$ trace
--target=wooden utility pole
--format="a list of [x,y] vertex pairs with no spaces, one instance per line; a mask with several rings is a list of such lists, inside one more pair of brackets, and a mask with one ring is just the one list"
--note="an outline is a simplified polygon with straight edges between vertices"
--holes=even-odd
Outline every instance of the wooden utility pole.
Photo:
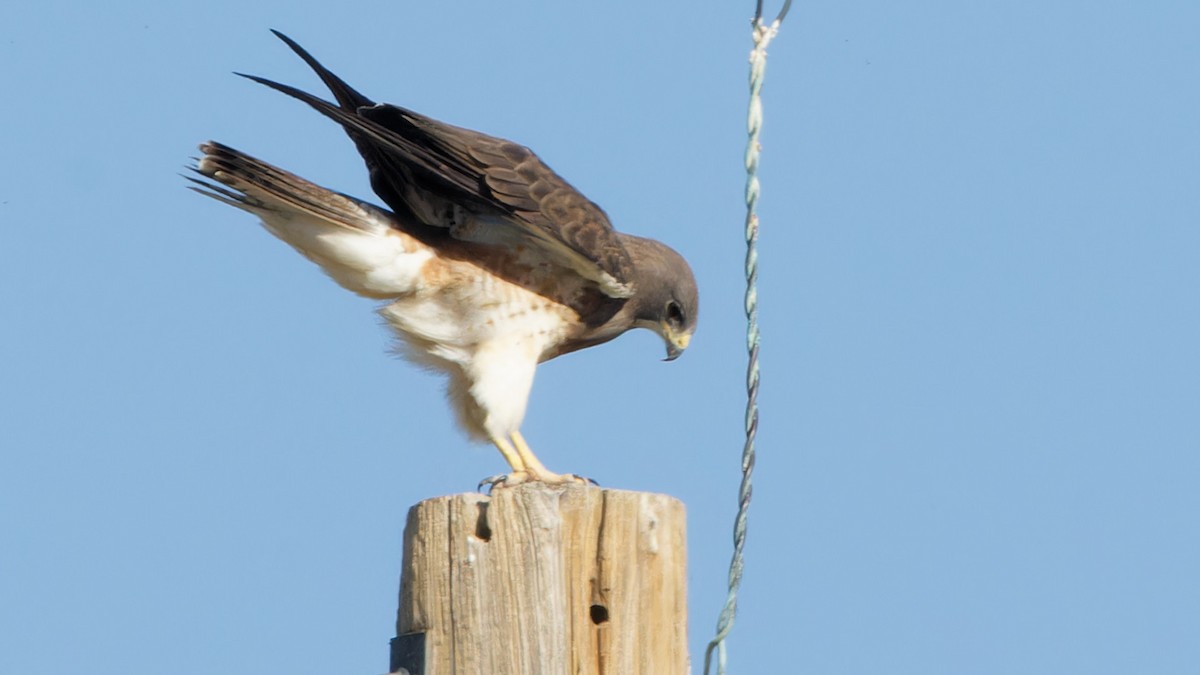
[[578,486],[551,486],[535,483],[495,490],[491,496],[471,493],[428,499],[411,508],[407,520],[396,639],[393,643],[392,671],[420,675],[684,675],[689,672],[686,621],[686,550],[685,509],[679,500],[662,495]]

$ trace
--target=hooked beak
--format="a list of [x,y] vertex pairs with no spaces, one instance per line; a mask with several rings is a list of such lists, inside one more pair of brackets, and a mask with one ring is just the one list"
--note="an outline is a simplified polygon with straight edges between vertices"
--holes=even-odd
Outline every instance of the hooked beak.
[[666,343],[667,356],[664,361],[672,361],[678,358],[687,348],[690,342],[691,334],[675,334],[668,328],[664,327],[664,339]]

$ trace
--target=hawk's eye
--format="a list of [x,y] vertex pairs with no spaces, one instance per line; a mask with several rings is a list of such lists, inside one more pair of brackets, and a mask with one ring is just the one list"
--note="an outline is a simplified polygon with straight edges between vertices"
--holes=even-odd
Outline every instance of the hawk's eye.
[[667,305],[666,310],[666,314],[669,322],[678,325],[682,325],[684,321],[683,313],[678,303],[671,301]]

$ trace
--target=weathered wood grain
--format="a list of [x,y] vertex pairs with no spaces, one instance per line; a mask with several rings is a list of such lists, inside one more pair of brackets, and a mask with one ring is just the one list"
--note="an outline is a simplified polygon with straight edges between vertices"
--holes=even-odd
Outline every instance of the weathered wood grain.
[[531,485],[496,490],[491,497],[471,492],[423,501],[410,510],[406,528],[397,634],[426,633],[426,675],[682,675],[689,672],[686,620],[686,526],[684,504],[667,496],[590,487]]

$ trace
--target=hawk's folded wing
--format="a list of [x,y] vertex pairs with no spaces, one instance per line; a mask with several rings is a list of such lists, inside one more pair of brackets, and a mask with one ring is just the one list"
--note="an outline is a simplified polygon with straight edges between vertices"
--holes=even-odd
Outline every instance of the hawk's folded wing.
[[[341,124],[353,138],[370,169],[372,185],[378,195],[396,212],[411,212],[428,225],[449,228],[453,237],[486,243],[528,243],[542,250],[553,260],[597,283],[604,293],[612,297],[632,296],[630,256],[602,209],[582,195],[524,146],[474,131],[449,125],[397,106],[382,104],[349,108],[366,99],[347,87],[341,92],[331,85],[343,108],[298,89],[263,78],[246,75],[250,79],[297,98]],[[323,69],[317,71],[327,83],[340,81]]]

